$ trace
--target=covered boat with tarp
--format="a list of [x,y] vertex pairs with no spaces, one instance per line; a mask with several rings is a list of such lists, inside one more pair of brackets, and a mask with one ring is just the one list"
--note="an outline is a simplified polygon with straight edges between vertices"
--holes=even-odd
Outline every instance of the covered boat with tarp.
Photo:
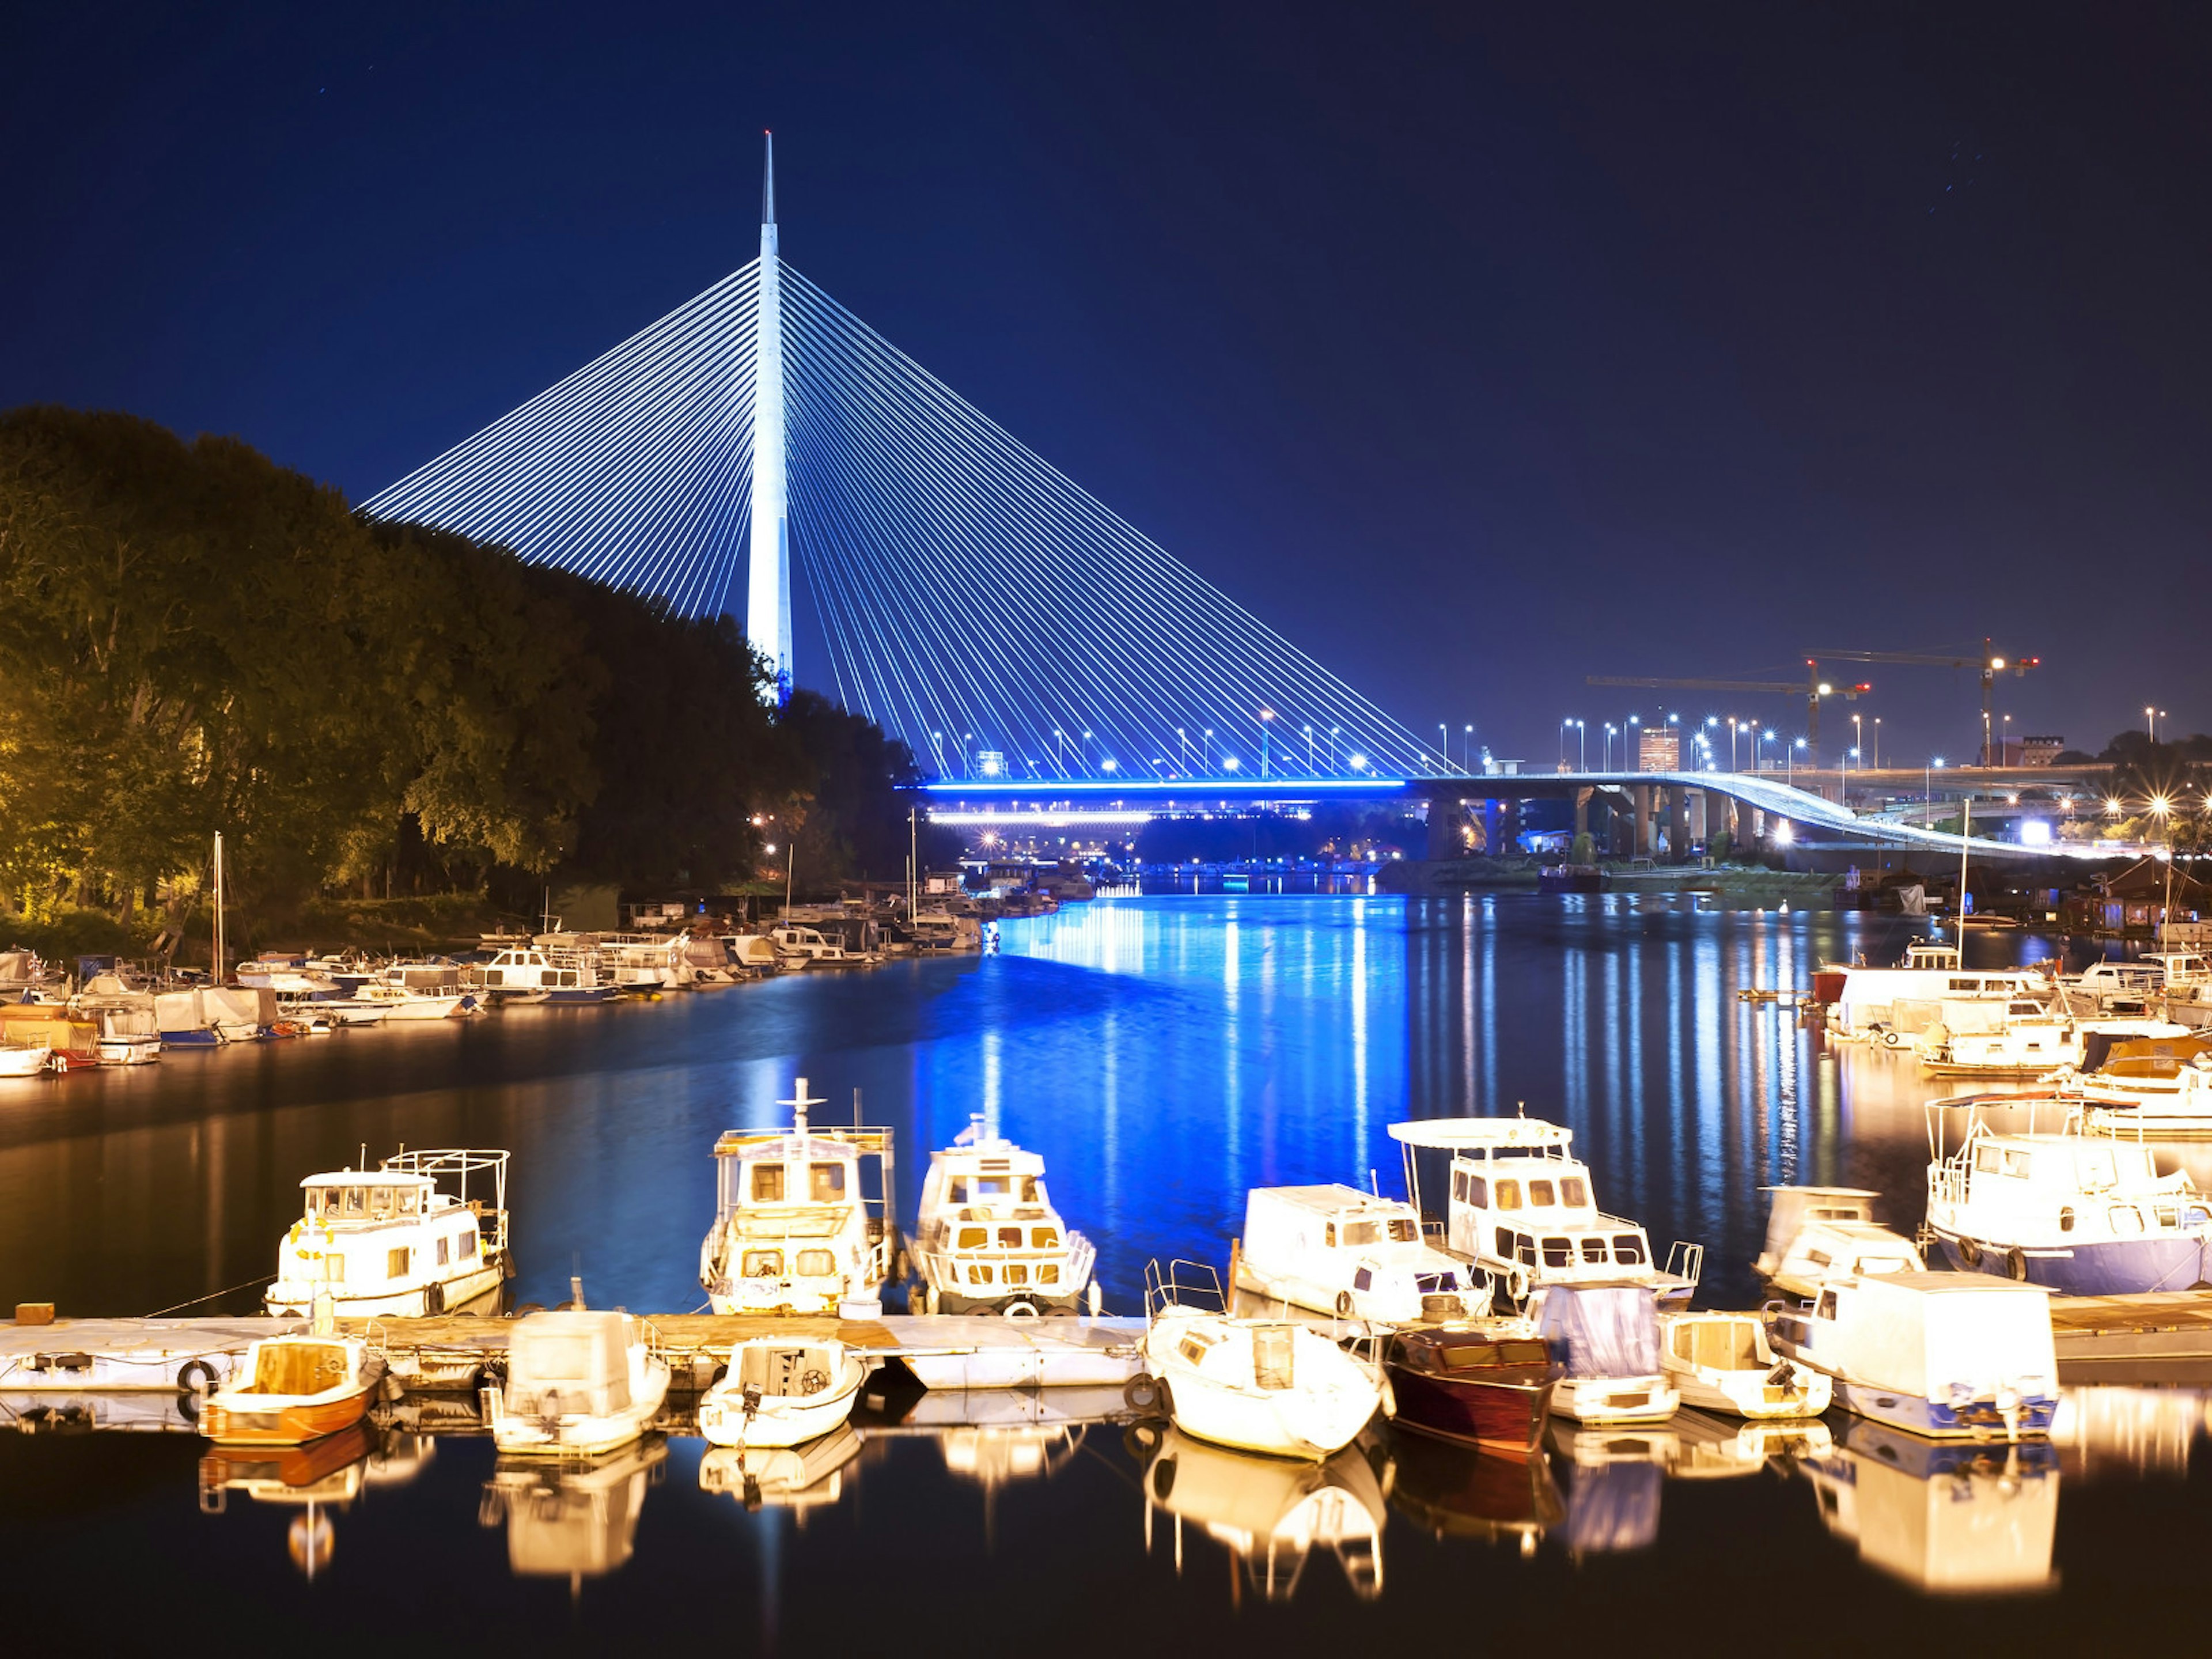
[[1550,1285],[1538,1288],[1529,1314],[1565,1371],[1552,1394],[1553,1411],[1591,1424],[1656,1422],[1672,1416],[1680,1405],[1680,1395],[1662,1374],[1657,1307],[1647,1284]]

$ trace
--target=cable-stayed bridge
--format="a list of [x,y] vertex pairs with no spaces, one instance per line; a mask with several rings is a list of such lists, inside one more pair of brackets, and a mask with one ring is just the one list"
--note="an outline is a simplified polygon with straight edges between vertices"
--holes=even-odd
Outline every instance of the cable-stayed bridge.
[[[742,596],[746,635],[773,673],[768,695],[784,699],[802,678],[906,742],[942,793],[1002,800],[1055,789],[1070,799],[1161,800],[1419,797],[1437,805],[1600,788],[1635,797],[1637,823],[1683,847],[1687,805],[1720,798],[1855,842],[1929,848],[1940,841],[1926,830],[1863,821],[1819,797],[1740,775],[1486,778],[1448,763],[1448,748],[1416,733],[1103,505],[781,258],[769,140],[758,257],[362,504],[376,518],[432,524],[659,601],[684,616],[726,615]],[[795,620],[794,574],[826,647],[820,665],[801,664]]]
[[[1209,775],[1352,778],[1445,769],[1440,752],[1038,457],[780,258],[769,150],[758,258],[364,503],[374,516],[433,524],[659,600],[684,615],[720,615],[743,600],[747,635],[774,669],[780,694],[809,683],[901,738],[939,777],[1166,780]],[[823,661],[803,664],[795,647],[793,574],[827,642]]]

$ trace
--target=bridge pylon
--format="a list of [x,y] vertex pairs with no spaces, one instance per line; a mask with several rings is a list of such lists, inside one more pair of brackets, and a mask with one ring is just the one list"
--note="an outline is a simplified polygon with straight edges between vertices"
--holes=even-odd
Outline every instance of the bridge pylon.
[[758,307],[757,348],[753,354],[751,489],[746,619],[747,636],[754,649],[774,667],[775,681],[766,695],[779,704],[788,700],[794,681],[781,273],[775,210],[772,132],[766,135],[760,251],[757,264]]

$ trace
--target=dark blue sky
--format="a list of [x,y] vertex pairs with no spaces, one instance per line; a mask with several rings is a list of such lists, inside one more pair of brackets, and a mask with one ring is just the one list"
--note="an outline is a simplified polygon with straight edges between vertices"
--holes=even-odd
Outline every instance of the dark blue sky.
[[[0,273],[0,399],[127,408],[189,432],[230,432],[359,497],[390,481],[750,258],[756,246],[759,129],[777,130],[782,249],[789,261],[1138,526],[1417,727],[1474,720],[1500,752],[1551,758],[1561,714],[1616,720],[1664,695],[1589,690],[1585,673],[1788,678],[1806,647],[1945,648],[1988,633],[2049,665],[2001,695],[2014,732],[2053,730],[2094,749],[2157,698],[2177,732],[2212,727],[2204,641],[2212,384],[2212,50],[2206,9],[863,7],[86,7],[0,22],[9,234]],[[1884,715],[1885,759],[1960,753],[1978,736],[1972,677],[1882,668],[1860,713]],[[1684,708],[1797,720],[1787,703],[1680,693]]]

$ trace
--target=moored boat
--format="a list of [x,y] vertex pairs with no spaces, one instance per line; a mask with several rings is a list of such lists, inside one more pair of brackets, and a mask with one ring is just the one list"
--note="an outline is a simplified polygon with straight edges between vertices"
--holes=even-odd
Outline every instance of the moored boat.
[[726,1372],[700,1400],[696,1416],[702,1435],[711,1445],[771,1448],[794,1447],[830,1432],[847,1422],[871,1365],[840,1340],[804,1340],[765,1337],[741,1340],[734,1345]]
[[1661,1363],[1657,1308],[1646,1285],[1635,1282],[1608,1284],[1555,1284],[1540,1287],[1531,1298],[1530,1316],[1565,1369],[1550,1398],[1552,1412],[1590,1425],[1656,1424],[1673,1416],[1681,1402],[1679,1392],[1665,1375]]
[[1828,1376],[1773,1352],[1759,1316],[1750,1312],[1700,1312],[1667,1313],[1660,1317],[1662,1371],[1687,1406],[1753,1420],[1816,1417],[1828,1409],[1833,1383]]
[[1878,1194],[1869,1189],[1812,1186],[1770,1187],[1770,1212],[1764,1250],[1753,1263],[1753,1272],[1773,1290],[1796,1300],[1810,1300],[1826,1282],[1863,1275],[1925,1271],[1926,1264],[1914,1243],[1875,1220],[1872,1206]]
[[1127,1392],[1133,1405],[1152,1399],[1184,1432],[1213,1443],[1283,1456],[1323,1460],[1349,1444],[1384,1402],[1385,1387],[1379,1365],[1352,1355],[1302,1323],[1288,1320],[1237,1317],[1226,1313],[1218,1279],[1210,1268],[1187,1262],[1172,1263],[1164,1273],[1156,1261],[1146,1269],[1148,1328],[1139,1347],[1148,1373],[1132,1379]]
[[495,1444],[501,1455],[598,1455],[640,1438],[658,1415],[670,1383],[670,1367],[644,1322],[625,1313],[576,1310],[531,1314],[515,1324],[510,1335],[506,1385],[483,1389],[483,1408]]
[[1491,1285],[1468,1265],[1424,1242],[1419,1214],[1412,1206],[1339,1184],[1251,1189],[1233,1277],[1236,1288],[1335,1316],[1403,1325],[1463,1320],[1484,1316],[1491,1310]]
[[331,1334],[308,1334],[271,1336],[253,1342],[231,1381],[209,1395],[199,1416],[203,1434],[224,1443],[296,1444],[345,1429],[359,1422],[386,1373],[382,1357],[370,1353],[364,1339]]
[[1492,1328],[1426,1328],[1400,1333],[1387,1340],[1383,1362],[1396,1407],[1395,1424],[1403,1428],[1516,1456],[1534,1456],[1540,1451],[1553,1390],[1565,1370],[1530,1328],[1517,1322],[1497,1322]]
[[1074,1314],[1088,1302],[1097,1311],[1096,1248],[1085,1236],[1067,1228],[1046,1191],[1042,1157],[985,1132],[978,1116],[950,1147],[933,1152],[921,1192],[910,1255],[922,1282],[920,1310],[934,1313]]
[[[501,1150],[424,1149],[400,1153],[374,1170],[347,1170],[309,1176],[301,1182],[305,1211],[280,1246],[278,1273],[264,1294],[264,1308],[274,1316],[301,1316],[311,1311],[318,1297],[327,1298],[336,1314],[354,1317],[434,1315],[453,1310],[494,1292],[513,1271],[508,1252],[505,1187],[508,1154]],[[456,1184],[455,1193],[438,1190],[441,1176]]]

